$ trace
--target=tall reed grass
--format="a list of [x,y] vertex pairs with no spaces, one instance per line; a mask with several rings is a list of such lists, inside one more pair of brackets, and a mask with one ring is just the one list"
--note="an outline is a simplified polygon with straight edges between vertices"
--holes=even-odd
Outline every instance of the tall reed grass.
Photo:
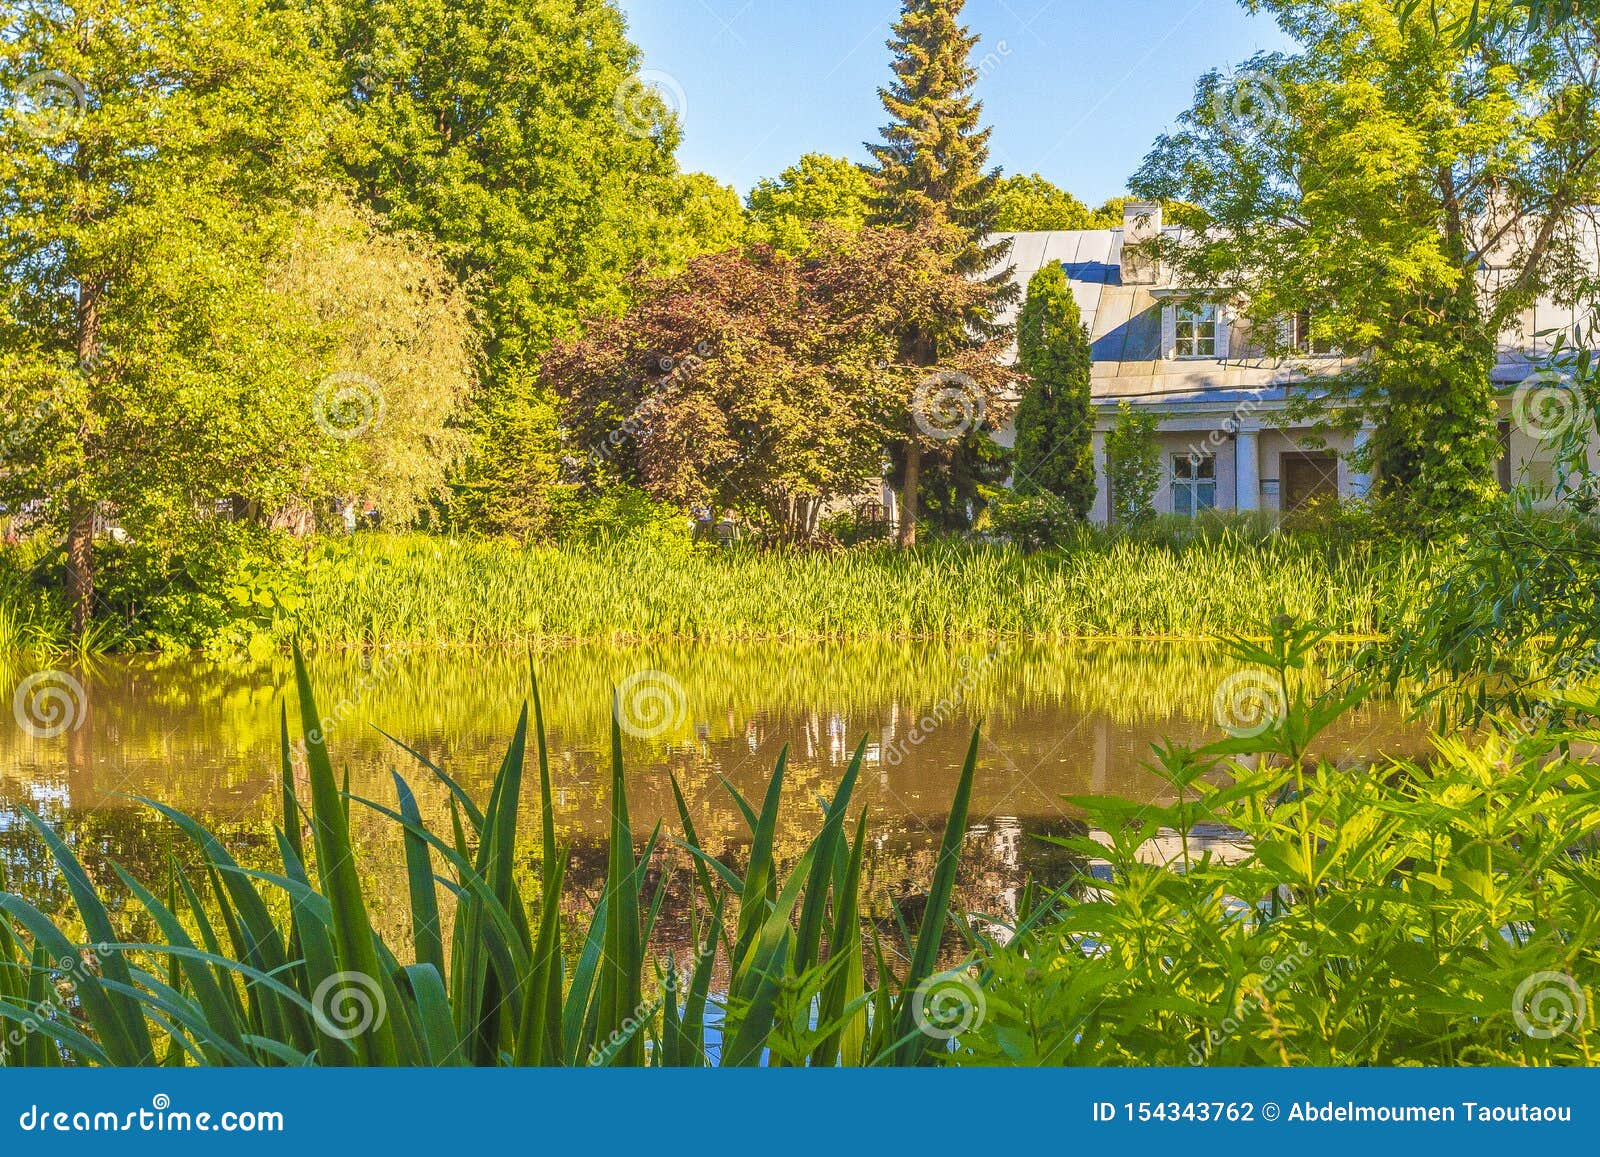
[[1328,623],[1344,636],[1382,635],[1402,616],[1421,576],[1421,555],[1338,549],[1286,536],[1223,536],[1178,547],[1120,539],[1066,552],[1028,557],[997,545],[944,544],[905,553],[886,548],[834,555],[732,552],[663,555],[624,547],[556,549],[491,542],[372,535],[358,537],[336,564],[313,569],[302,612],[291,625],[303,640],[320,645],[492,645],[579,639],[622,643],[671,638],[719,641],[861,638],[1108,637],[1206,638],[1223,631],[1245,632],[1282,610]]

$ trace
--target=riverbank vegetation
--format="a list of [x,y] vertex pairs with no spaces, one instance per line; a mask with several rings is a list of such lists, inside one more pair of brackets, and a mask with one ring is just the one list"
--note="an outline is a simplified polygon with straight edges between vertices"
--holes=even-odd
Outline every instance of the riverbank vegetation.
[[[1027,555],[1004,544],[958,541],[927,544],[909,552],[871,543],[848,551],[803,553],[694,545],[682,526],[665,525],[629,541],[542,546],[495,540],[373,533],[309,543],[265,537],[245,553],[186,555],[176,579],[134,547],[109,550],[93,644],[112,651],[203,650],[222,655],[286,648],[291,637],[321,647],[543,645],[587,640],[621,643],[677,639],[713,641],[932,638],[1207,638],[1218,632],[1250,633],[1279,609],[1324,622],[1346,638],[1371,638],[1397,630],[1425,579],[1429,556],[1419,549],[1273,531],[1264,523],[1220,519],[1212,523],[1162,525],[1133,536],[1076,528],[1065,545]],[[0,571],[0,644],[46,650],[70,645],[70,609],[54,593],[55,559],[13,547]]]

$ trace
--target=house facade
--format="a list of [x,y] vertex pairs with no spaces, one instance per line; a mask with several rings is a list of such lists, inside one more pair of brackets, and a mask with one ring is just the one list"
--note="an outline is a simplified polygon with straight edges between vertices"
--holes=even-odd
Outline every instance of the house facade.
[[[1163,473],[1156,508],[1164,514],[1192,515],[1208,509],[1279,512],[1292,510],[1320,496],[1360,497],[1370,481],[1352,465],[1352,456],[1371,431],[1348,435],[1316,428],[1314,420],[1289,416],[1288,401],[1293,392],[1314,389],[1318,377],[1344,372],[1352,364],[1337,351],[1317,349],[1294,329],[1305,328],[1303,319],[1284,319],[1285,335],[1294,340],[1295,356],[1267,358],[1232,310],[1204,302],[1136,248],[1161,232],[1174,237],[1179,230],[1163,225],[1160,205],[1129,203],[1120,230],[1012,233],[1011,265],[1024,295],[1032,274],[1051,262],[1061,262],[1090,334],[1093,357],[1094,452],[1098,486],[1092,521],[1109,520],[1105,443],[1121,401],[1156,415]],[[1523,315],[1515,332],[1504,335],[1493,379],[1508,395],[1536,369],[1540,335],[1553,331],[1580,332],[1586,321],[1572,308],[1543,302]],[[1549,483],[1554,479],[1549,447],[1513,420],[1510,396],[1503,404],[1501,482]],[[1015,439],[1010,426],[998,438],[1008,447]]]

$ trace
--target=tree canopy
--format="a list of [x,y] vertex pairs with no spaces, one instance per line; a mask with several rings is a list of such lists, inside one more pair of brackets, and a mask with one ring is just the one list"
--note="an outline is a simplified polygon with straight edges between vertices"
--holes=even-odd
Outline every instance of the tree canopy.
[[[1208,74],[1178,132],[1161,139],[1133,183],[1143,196],[1187,196],[1205,211],[1203,227],[1165,254],[1191,284],[1227,287],[1263,349],[1293,354],[1284,318],[1308,317],[1315,341],[1361,355],[1360,369],[1330,381],[1330,408],[1348,424],[1364,418],[1376,423],[1373,451],[1383,491],[1433,509],[1485,496],[1499,452],[1490,374],[1499,334],[1518,329],[1521,317],[1542,293],[1567,302],[1595,289],[1582,249],[1587,217],[1600,198],[1600,112],[1595,84],[1600,67],[1594,22],[1575,20],[1548,35],[1529,37],[1502,27],[1476,43],[1438,34],[1428,23],[1402,20],[1386,0],[1262,0],[1302,50],[1258,58],[1237,75]],[[1471,0],[1439,0],[1441,19],[1466,18]]]
[[998,172],[987,168],[990,130],[982,126],[982,105],[973,94],[979,75],[970,58],[977,39],[959,22],[965,0],[906,0],[889,45],[894,54],[894,81],[878,93],[890,120],[879,143],[868,145],[875,160],[873,222],[894,228],[933,231],[946,247],[941,251],[945,269],[981,288],[982,293],[967,296],[963,314],[906,326],[898,334],[898,361],[930,370],[910,400],[906,421],[890,444],[900,502],[899,541],[903,547],[915,544],[924,464],[948,467],[974,461],[979,449],[971,444],[1004,415],[992,409],[985,391],[972,382],[932,371],[976,342],[994,341],[1005,333],[998,314],[1017,296],[1008,264],[1010,240],[996,240]]
[[925,421],[937,420],[944,382],[955,382],[980,405],[1000,407],[1007,374],[999,367],[997,342],[960,345],[935,369],[899,361],[893,335],[912,325],[940,329],[956,323],[984,289],[949,269],[943,256],[950,242],[936,228],[847,230],[820,224],[802,262],[765,246],[699,257],[681,275],[645,275],[630,289],[635,305],[619,318],[596,317],[579,340],[559,344],[543,359],[544,378],[566,401],[573,435],[567,454],[585,461],[590,477],[630,482],[684,509],[739,510],[788,538],[810,535],[826,501],[858,493],[881,470],[884,441],[913,422],[912,405],[927,405]]
[[435,239],[456,278],[467,287],[484,318],[492,373],[538,355],[555,337],[569,335],[587,312],[621,309],[626,276],[637,263],[678,247],[676,209],[686,204],[703,222],[718,215],[714,195],[699,178],[684,187],[673,156],[679,135],[675,112],[661,90],[640,76],[640,56],[614,3],[537,0],[330,0],[320,34],[340,66],[345,105],[354,118],[354,131],[336,136],[340,159],[364,201],[399,225]]
[[850,160],[809,152],[777,177],[761,180],[747,198],[752,241],[767,244],[787,254],[802,255],[815,236],[810,226],[821,221],[852,231],[865,227],[871,213],[873,186],[865,169]]
[[315,199],[322,155],[293,144],[315,134],[333,93],[300,15],[242,0],[150,6],[141,0],[93,0],[65,13],[24,12],[0,42],[0,81],[8,91],[56,89],[25,113],[0,120],[0,280],[0,377],[11,427],[1,481],[8,504],[67,532],[69,593],[77,627],[86,627],[94,595],[92,546],[97,514],[110,512],[131,531],[161,542],[178,543],[219,503],[234,498],[275,506],[293,492],[306,467],[311,419],[304,365],[326,337],[309,311],[286,307],[267,275],[295,226],[297,204]]
[[1101,227],[1098,217],[1073,195],[1061,189],[1038,174],[1013,175],[999,182],[995,197],[997,203],[996,226],[999,230],[1021,232],[1028,231],[1081,230]]

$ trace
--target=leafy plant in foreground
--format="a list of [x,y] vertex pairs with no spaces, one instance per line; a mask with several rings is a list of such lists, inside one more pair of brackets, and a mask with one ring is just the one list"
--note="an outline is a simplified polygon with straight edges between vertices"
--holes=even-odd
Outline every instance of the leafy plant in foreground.
[[1177,799],[1161,806],[1100,797],[1074,799],[1102,835],[1056,841],[1108,864],[1110,879],[1048,900],[1008,937],[981,943],[988,1016],[980,1031],[963,1035],[955,1060],[971,1064],[1157,1065],[1594,1064],[1600,1056],[1595,997],[1600,974],[1600,769],[1572,747],[1600,739],[1600,731],[1530,734],[1502,727],[1481,739],[1439,738],[1433,758],[1350,768],[1305,757],[1312,739],[1363,696],[1360,687],[1309,694],[1294,676],[1319,634],[1284,617],[1265,644],[1231,644],[1266,708],[1261,730],[1200,748],[1160,747],[1156,766]]

